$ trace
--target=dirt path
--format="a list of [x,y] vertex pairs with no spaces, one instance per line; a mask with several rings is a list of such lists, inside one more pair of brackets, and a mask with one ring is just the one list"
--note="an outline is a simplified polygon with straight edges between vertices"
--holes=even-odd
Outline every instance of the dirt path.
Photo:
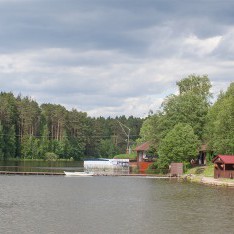
[[224,179],[217,179],[210,177],[202,177],[201,179],[201,183],[206,184],[220,186],[234,187],[234,180],[232,181],[227,181]]

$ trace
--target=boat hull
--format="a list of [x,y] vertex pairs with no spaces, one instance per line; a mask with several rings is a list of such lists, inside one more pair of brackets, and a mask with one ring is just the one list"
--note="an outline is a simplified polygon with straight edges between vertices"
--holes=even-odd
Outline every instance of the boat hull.
[[64,174],[67,176],[74,176],[83,177],[92,176],[95,174],[91,172],[70,172],[64,171]]

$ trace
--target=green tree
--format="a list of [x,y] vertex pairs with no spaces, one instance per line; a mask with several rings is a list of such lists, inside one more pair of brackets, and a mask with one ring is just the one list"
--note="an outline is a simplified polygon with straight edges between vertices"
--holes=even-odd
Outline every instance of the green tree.
[[4,157],[7,159],[8,158],[14,158],[16,154],[16,140],[15,127],[13,124],[9,129],[7,133],[5,134],[4,141],[5,141],[4,144],[5,153]]
[[162,141],[159,147],[158,152],[159,156],[158,163],[159,167],[164,168],[168,167],[169,164],[173,162],[188,162],[193,158],[194,158],[198,155],[199,149],[199,142],[198,138],[194,133],[193,129],[190,125],[186,124],[183,124],[179,123],[169,132],[168,132],[166,136]]
[[[62,105],[48,104],[43,104],[41,105],[43,124],[46,125],[46,129],[44,129],[43,138],[45,142],[40,142],[43,143],[41,144],[46,143],[46,144],[43,150],[43,144],[41,148],[44,154],[48,149],[56,154],[60,157],[62,158],[66,158],[67,156],[67,148],[68,150],[67,143],[67,134],[69,126],[68,125],[68,112],[65,107],[61,106]],[[48,142],[48,138],[49,140],[49,145]]]
[[206,121],[206,117],[210,106],[208,102],[203,97],[192,92],[188,92],[178,96],[174,95],[172,95],[166,98],[166,99],[163,103],[163,111],[165,120],[164,123],[166,127],[166,132],[171,129],[178,123],[184,123],[188,124],[192,126],[195,133],[199,137],[200,141],[203,137],[204,132],[204,128]]
[[3,127],[0,121],[0,160],[3,160],[4,158],[4,154],[3,149],[4,151],[4,146],[3,131]]
[[19,124],[19,128],[20,138],[21,138],[25,135],[27,135],[38,136],[40,132],[40,127],[41,111],[39,106],[37,102],[28,97],[21,98],[21,96],[20,95],[17,99],[17,107],[19,115],[19,119],[18,120]]
[[131,139],[132,143],[135,143],[136,140],[139,136],[140,132],[143,122],[146,119],[134,117],[133,116],[129,116],[127,119],[126,124],[130,129],[131,130],[130,133],[130,141]]
[[55,161],[59,158],[58,155],[54,154],[56,153],[51,152],[47,152],[44,157],[44,160],[49,161]]
[[100,144],[102,137],[101,133],[100,135],[101,130],[100,126],[95,120],[95,118],[89,118],[91,117],[87,118],[87,123],[89,127],[86,132],[86,140],[85,151],[85,155],[95,157],[99,157],[100,155]]
[[207,75],[202,76],[191,75],[176,83],[179,89],[179,95],[170,95],[165,98],[161,106],[161,110],[150,116],[145,120],[142,126],[140,133],[141,141],[150,141],[154,145],[158,146],[163,138],[166,136],[169,131],[173,129],[176,124],[180,123],[189,124],[193,129],[195,134],[202,140],[204,135],[204,127],[206,123],[206,117],[210,106],[210,102],[211,94],[210,92],[211,84]]
[[6,93],[2,92],[1,94],[0,92],[0,119],[2,126],[2,134],[3,146],[2,144],[3,158],[6,159],[11,158],[16,156],[16,149],[17,143],[16,134],[16,130],[15,126],[17,126],[17,120],[18,116],[16,99],[12,93]]
[[21,142],[21,157],[26,158],[33,158],[32,149],[32,136],[26,136],[26,135],[22,137]]
[[28,97],[23,97],[19,94],[16,99],[12,93],[0,92],[0,120],[1,124],[0,128],[1,138],[0,158],[8,159],[13,157],[34,158],[44,158],[46,152],[53,152],[63,158],[70,158],[79,159],[84,156],[93,156],[98,157],[105,152],[103,149],[107,146],[107,142],[111,143],[106,151],[109,155],[116,151],[121,152],[126,152],[126,136],[119,125],[117,120],[128,126],[131,130],[131,135],[130,142],[134,143],[136,137],[139,133],[143,120],[139,118],[121,116],[114,118],[89,118],[85,112],[78,112],[77,110],[67,111],[64,106],[52,104],[42,104],[40,107],[37,102]]
[[42,130],[42,134],[40,138],[39,147],[39,158],[43,158],[45,155],[45,153],[50,151],[50,146],[49,133],[47,125],[45,124]]
[[210,109],[207,117],[206,134],[206,139],[211,150],[218,154],[234,154],[234,82],[230,84],[230,85],[226,92],[227,93],[221,93],[218,99],[214,105]]
[[119,152],[117,146],[115,146],[112,140],[113,139],[103,139],[102,141],[101,139],[100,146],[100,153],[101,157],[105,157],[112,158],[116,155],[120,153]]
[[87,113],[81,112],[76,111],[78,110],[73,109],[73,110],[68,112],[68,121],[67,126],[68,132],[67,136],[69,141],[69,143],[67,146],[68,155],[69,159],[71,157],[75,159],[76,160],[78,160],[84,156],[85,152],[86,144],[88,140],[88,133],[93,130],[92,129],[88,120]]
[[144,121],[140,130],[140,139],[138,139],[138,143],[147,142],[145,141],[151,142],[152,145],[157,146],[158,146],[162,138],[163,139],[164,138],[169,129],[168,124],[168,122],[165,115],[164,115],[160,112],[157,113],[150,116]]
[[182,95],[186,93],[190,93],[191,92],[207,100],[212,96],[210,92],[210,88],[212,87],[211,83],[207,75],[200,76],[198,75],[193,74],[181,80],[176,83],[179,88],[180,95]]
[[50,104],[42,104],[41,107],[43,119],[44,119],[46,123],[50,134],[50,137],[52,140],[56,140],[60,141],[66,133],[67,128],[66,127],[68,111],[64,107],[60,105]]

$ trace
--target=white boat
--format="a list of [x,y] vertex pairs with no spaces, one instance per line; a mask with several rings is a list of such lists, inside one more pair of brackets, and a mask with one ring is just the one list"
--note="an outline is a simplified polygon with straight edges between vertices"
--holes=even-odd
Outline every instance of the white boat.
[[72,172],[64,171],[64,174],[67,176],[83,176],[84,177],[88,176],[92,176],[95,174],[92,172],[87,172],[89,171],[85,172]]

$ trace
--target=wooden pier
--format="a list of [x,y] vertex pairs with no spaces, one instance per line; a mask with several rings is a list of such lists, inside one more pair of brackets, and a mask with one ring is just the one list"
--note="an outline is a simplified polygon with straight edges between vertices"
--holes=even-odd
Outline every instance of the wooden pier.
[[[121,174],[113,173],[115,174],[107,173],[97,173],[92,176],[102,176],[117,177],[115,176],[122,177],[143,177],[150,178],[161,179],[178,178],[176,177],[165,176],[161,176],[154,174]],[[55,176],[63,176],[65,175],[64,172],[30,172],[12,171],[0,171],[0,175],[20,175],[24,176],[35,175],[33,176],[38,175]]]
[[17,171],[19,172],[15,171],[0,171],[0,175],[46,175],[55,176],[64,175],[64,173],[54,172],[25,172]]

